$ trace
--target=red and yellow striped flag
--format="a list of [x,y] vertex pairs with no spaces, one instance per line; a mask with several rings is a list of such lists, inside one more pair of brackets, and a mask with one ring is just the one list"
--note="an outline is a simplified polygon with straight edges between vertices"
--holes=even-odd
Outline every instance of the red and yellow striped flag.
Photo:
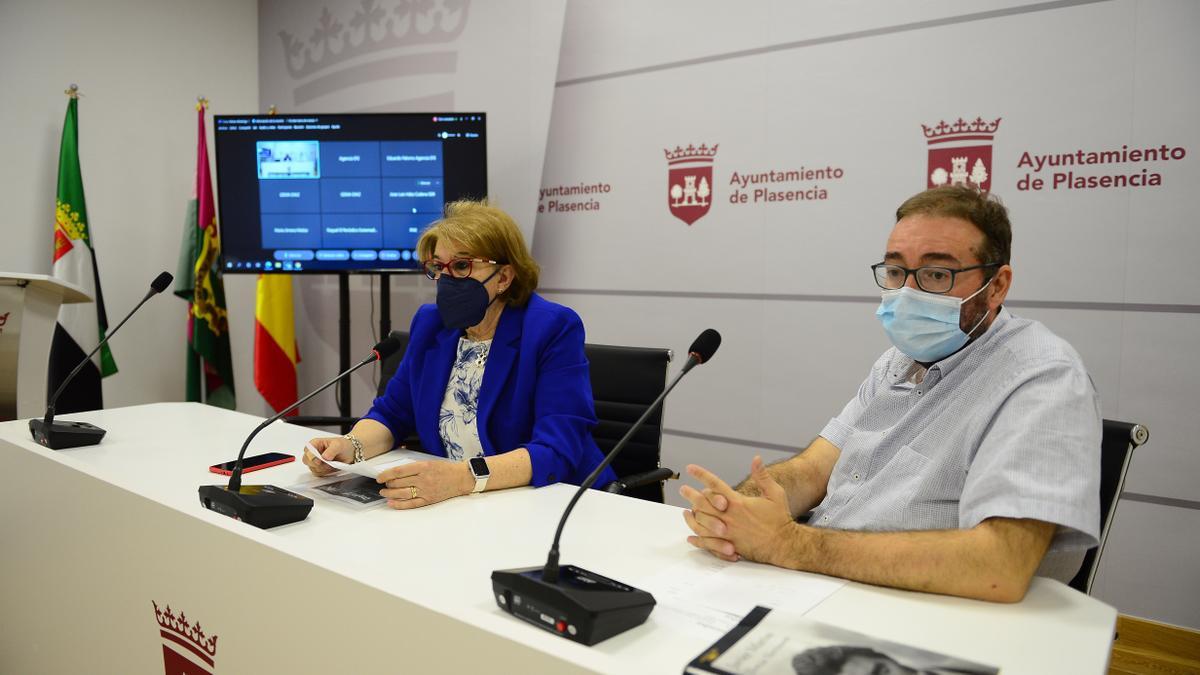
[[[292,277],[287,274],[259,274],[257,281],[256,292],[254,352],[254,380],[256,388],[277,413],[297,400],[297,365],[299,357],[294,328]],[[292,411],[289,416],[298,414],[298,411]]]

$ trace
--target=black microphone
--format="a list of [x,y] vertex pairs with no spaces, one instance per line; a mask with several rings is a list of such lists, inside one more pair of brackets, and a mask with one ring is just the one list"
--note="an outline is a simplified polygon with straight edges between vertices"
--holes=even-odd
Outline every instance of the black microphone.
[[372,348],[371,354],[358,363],[257,426],[245,440],[238,455],[227,486],[209,485],[199,487],[199,498],[204,507],[264,529],[302,520],[307,517],[313,505],[311,499],[287,490],[269,485],[242,486],[243,460],[248,446],[258,433],[316,395],[365,365],[385,359],[400,350],[405,343],[395,332]]
[[561,516],[545,566],[492,571],[491,577],[495,598],[501,609],[542,628],[587,645],[592,645],[639,625],[647,619],[656,602],[651,594],[573,565],[559,567],[559,543],[567,518],[585,491],[593,485],[602,471],[614,460],[634,434],[684,376],[695,366],[709,361],[721,343],[720,333],[707,328],[691,345],[687,361],[675,377],[579,487]]
[[695,366],[709,361],[721,343],[721,335],[715,330],[710,328],[703,331],[693,342],[689,349],[688,359],[682,369],[681,375],[691,370]]
[[54,422],[56,401],[68,385],[90,360],[93,355],[153,296],[161,292],[169,286],[173,279],[171,274],[165,271],[155,277],[150,289],[143,298],[97,345],[68,375],[48,400],[46,413],[43,419],[31,419],[28,426],[35,441],[44,446],[57,450],[98,444],[106,434],[105,430],[85,422]]

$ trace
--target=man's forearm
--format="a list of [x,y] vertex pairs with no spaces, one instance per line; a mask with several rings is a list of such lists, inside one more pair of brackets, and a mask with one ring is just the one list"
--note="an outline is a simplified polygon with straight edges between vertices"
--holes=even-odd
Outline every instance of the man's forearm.
[[774,559],[765,561],[783,567],[819,573],[877,585],[1000,602],[1017,602],[1022,598],[1054,534],[1055,526],[1041,521],[992,518],[969,530],[893,532],[866,532],[831,530],[791,524],[788,537],[781,541]]
[[[788,495],[789,507],[792,517],[808,512],[824,498],[825,486],[816,484],[817,479],[807,461],[801,456],[796,456],[766,467],[768,474],[785,489]],[[759,488],[751,478],[747,478],[735,488],[744,495],[757,497],[762,496]]]

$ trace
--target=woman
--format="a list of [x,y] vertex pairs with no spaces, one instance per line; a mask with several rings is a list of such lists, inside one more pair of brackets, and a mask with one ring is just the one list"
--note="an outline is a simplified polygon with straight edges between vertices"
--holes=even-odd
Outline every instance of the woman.
[[[313,439],[310,444],[326,458],[351,463],[388,452],[415,429],[427,452],[457,461],[418,461],[381,472],[381,493],[395,509],[416,508],[473,492],[558,482],[580,483],[604,459],[589,433],[595,421],[582,323],[574,311],[535,295],[539,271],[514,220],[502,210],[481,202],[461,201],[446,205],[445,216],[422,234],[416,248],[428,277],[437,281],[437,304],[421,306],[414,316],[405,357],[383,394],[346,436]],[[315,475],[331,473],[331,468],[306,452],[304,461]],[[596,485],[604,485],[617,477],[607,466]]]

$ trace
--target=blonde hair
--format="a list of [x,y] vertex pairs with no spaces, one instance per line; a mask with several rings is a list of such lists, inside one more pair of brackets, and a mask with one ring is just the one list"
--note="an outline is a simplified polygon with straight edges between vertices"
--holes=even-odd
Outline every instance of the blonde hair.
[[417,243],[417,252],[422,261],[432,260],[439,240],[444,239],[461,244],[471,256],[494,260],[503,265],[510,265],[515,273],[511,285],[497,298],[502,302],[516,306],[524,305],[537,287],[540,269],[533,258],[515,221],[503,210],[485,201],[460,200],[446,204],[443,218],[435,222],[423,232]]

